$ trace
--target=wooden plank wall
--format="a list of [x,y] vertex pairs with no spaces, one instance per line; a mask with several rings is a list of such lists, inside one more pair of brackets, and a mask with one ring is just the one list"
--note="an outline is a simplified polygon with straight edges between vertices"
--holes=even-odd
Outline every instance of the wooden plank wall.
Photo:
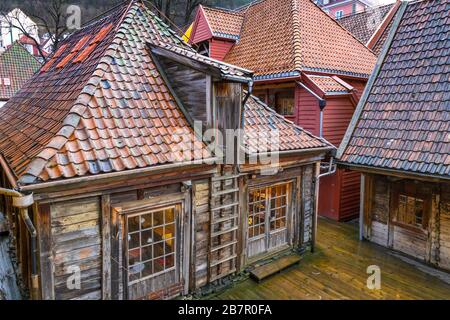
[[384,176],[378,175],[366,175],[366,180],[371,182],[366,184],[366,198],[364,210],[364,237],[369,240],[380,245],[391,248],[397,251],[402,252],[420,260],[436,265],[444,269],[450,270],[450,185],[443,183],[431,183],[420,181],[409,180],[409,183],[415,183],[419,192],[427,195],[431,195],[431,204],[428,228],[425,232],[413,231],[390,222],[395,214],[391,197],[394,182]]
[[191,268],[192,270],[191,289],[197,289],[207,284],[208,278],[208,255],[209,247],[210,225],[210,207],[209,203],[210,195],[210,185],[209,180],[204,180],[193,183],[193,207],[194,239],[192,251],[193,258]]
[[207,84],[207,79],[206,75],[193,69],[173,61],[169,59],[160,57],[159,59],[164,67],[164,70],[171,82],[171,86],[175,93],[181,101],[193,120],[201,121],[204,126],[207,125],[208,117],[208,113],[205,107],[198,107],[201,106],[207,106],[206,96]]
[[441,191],[439,207],[439,221],[436,228],[439,233],[438,239],[439,239],[436,249],[439,253],[438,264],[440,267],[445,269],[450,270],[450,184],[441,184]]
[[303,245],[309,244],[312,240],[313,227],[313,223],[315,206],[315,198],[314,196],[315,192],[314,187],[314,183],[315,165],[309,165],[304,167],[302,175],[302,191],[303,207],[303,223],[301,224],[303,227],[302,233],[303,235]]
[[[55,203],[50,205],[51,218],[52,246],[53,250],[55,298],[58,300],[81,299],[101,299],[102,295],[101,289],[102,283],[102,265],[100,219],[101,215],[100,202],[98,197],[82,199],[67,202]],[[81,272],[81,290],[68,289],[67,283],[69,279],[73,274],[73,268],[78,268]]]

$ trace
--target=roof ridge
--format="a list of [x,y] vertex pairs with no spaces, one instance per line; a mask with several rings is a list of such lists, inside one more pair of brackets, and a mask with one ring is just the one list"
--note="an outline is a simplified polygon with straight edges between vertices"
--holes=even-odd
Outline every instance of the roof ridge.
[[[20,183],[29,184],[34,182],[44,169],[49,160],[62,148],[63,148],[74,132],[80,122],[89,102],[94,95],[95,88],[99,85],[103,75],[106,71],[108,64],[107,60],[112,59],[112,51],[116,51],[120,43],[123,39],[118,36],[122,33],[123,23],[129,15],[137,13],[133,9],[133,5],[137,5],[136,1],[132,0],[127,6],[116,28],[109,32],[116,32],[110,44],[101,57],[91,75],[87,80],[67,114],[64,118],[60,129],[34,158],[30,161],[24,174],[19,180]],[[94,23],[99,23],[112,15],[109,15]],[[79,32],[78,31],[70,36],[71,37]]]
[[294,68],[298,71],[300,71],[303,63],[301,45],[301,30],[300,11],[299,4],[297,0],[291,0],[291,5],[292,23],[293,31],[294,63]]

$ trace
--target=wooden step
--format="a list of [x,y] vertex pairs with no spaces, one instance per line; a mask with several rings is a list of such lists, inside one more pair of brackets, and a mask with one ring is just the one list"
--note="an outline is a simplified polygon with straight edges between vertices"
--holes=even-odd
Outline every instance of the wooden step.
[[292,266],[299,263],[301,259],[299,255],[289,255],[280,258],[274,261],[262,266],[256,268],[250,272],[251,277],[259,282]]

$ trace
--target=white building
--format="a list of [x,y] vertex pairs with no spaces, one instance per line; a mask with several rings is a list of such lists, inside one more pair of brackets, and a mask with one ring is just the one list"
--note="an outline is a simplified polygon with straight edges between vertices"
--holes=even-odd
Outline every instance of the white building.
[[[27,16],[24,12],[17,8],[7,13],[0,13],[0,51],[3,51],[7,48],[13,43],[18,40],[24,35],[22,31],[25,30],[31,36],[39,41],[38,27],[36,23]],[[26,49],[32,53],[33,48],[31,47]]]

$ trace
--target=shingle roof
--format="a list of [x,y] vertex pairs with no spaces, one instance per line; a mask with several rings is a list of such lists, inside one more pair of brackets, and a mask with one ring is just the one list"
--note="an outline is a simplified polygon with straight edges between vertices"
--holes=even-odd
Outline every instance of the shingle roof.
[[[158,44],[165,42],[185,46],[184,42],[152,13],[140,4],[136,3],[130,7],[123,5],[114,10],[110,15],[78,31],[63,42],[54,56],[5,107],[0,110],[0,151],[22,183],[31,183],[53,179],[65,178],[144,167],[171,162],[177,148],[182,146],[171,138],[175,129],[191,130],[154,64],[146,47],[146,42]],[[195,148],[202,151],[203,145],[195,140]]]
[[242,12],[237,12],[229,10],[215,8],[203,7],[202,5],[202,9],[203,9],[214,36],[219,37],[230,38],[235,39],[239,39],[240,32],[242,27],[244,16]]
[[41,65],[23,46],[16,42],[1,54],[0,52],[0,100],[9,100],[41,66]]
[[365,11],[345,16],[337,20],[341,25],[349,31],[359,40],[364,44],[366,44],[380,25],[394,4],[389,4],[381,6],[368,8]]
[[302,71],[315,71],[364,77],[368,77],[374,67],[376,59],[375,55],[335,21],[310,0],[261,0],[253,3],[239,10],[244,14],[244,19],[240,39],[225,58],[226,62],[244,67],[254,71],[257,79],[293,76]]
[[348,87],[347,85],[347,87],[342,84],[343,81],[340,82],[334,78],[329,76],[311,75],[307,75],[308,78],[322,91],[326,94],[341,93],[349,93],[350,91]]
[[[299,150],[323,148],[333,149],[335,147],[324,139],[315,136],[301,128],[277,113],[266,105],[256,97],[252,96],[247,101],[244,114],[245,124],[245,132],[244,142],[246,151],[251,154],[273,151],[282,151]],[[270,143],[270,139],[276,139],[279,143],[275,150],[270,149],[274,145]],[[273,134],[271,137],[269,133]]]
[[[351,165],[361,165],[450,178],[450,62],[448,54],[450,47],[450,21],[448,17],[448,1],[437,1],[427,0],[413,3],[404,3],[399,12],[400,22],[380,70],[374,81],[373,86],[366,88],[368,98],[359,105],[352,124],[340,149],[341,161]],[[407,6],[401,18],[401,9]]]
[[[160,72],[151,52],[152,48],[163,48],[220,70],[222,77],[244,80],[250,80],[249,71],[200,56],[151,12],[138,1],[117,8],[107,16],[81,29],[62,42],[60,47],[54,55],[28,83],[0,111],[0,152],[18,179],[20,184],[32,184],[46,181],[141,168],[182,161],[195,160],[211,156],[203,143],[198,140]],[[267,130],[274,127],[282,129],[283,149],[312,148],[328,144],[296,127],[274,112],[255,110],[250,103],[248,117],[251,130]],[[185,141],[176,137],[175,133],[191,138],[193,153],[182,154],[180,150],[186,150]]]

